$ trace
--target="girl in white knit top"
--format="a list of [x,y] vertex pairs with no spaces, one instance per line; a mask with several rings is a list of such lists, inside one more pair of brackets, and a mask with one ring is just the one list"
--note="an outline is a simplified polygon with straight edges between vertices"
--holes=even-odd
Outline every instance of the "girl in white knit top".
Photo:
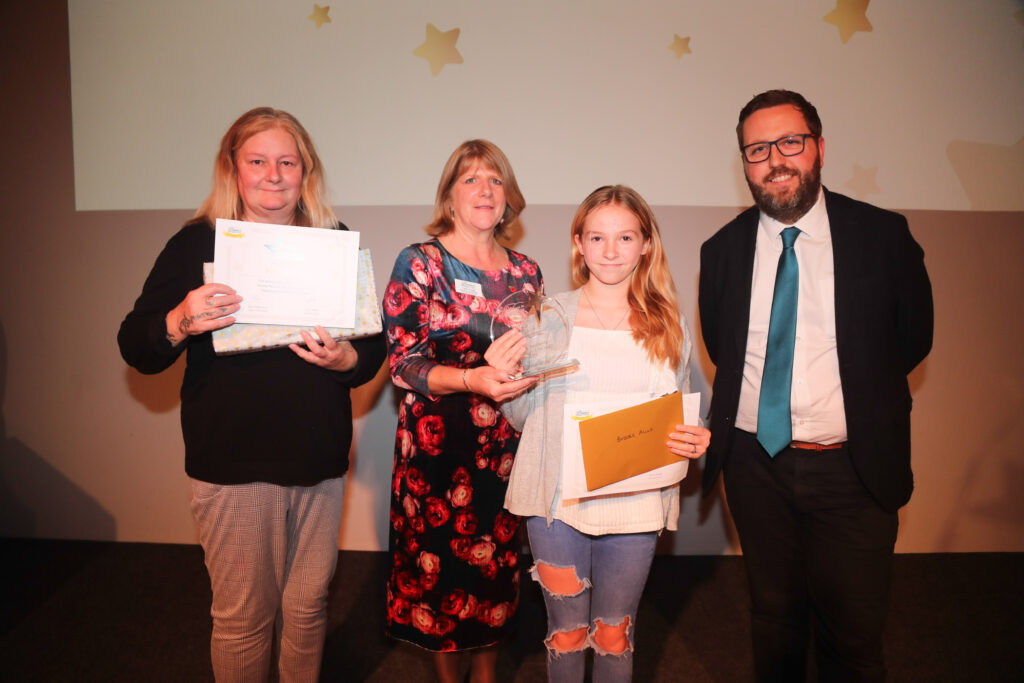
[[[571,224],[573,279],[578,289],[557,295],[571,325],[569,356],[581,360],[578,371],[541,381],[502,408],[512,424],[523,432],[504,504],[512,512],[525,517],[535,564],[530,573],[542,586],[548,614],[548,675],[550,681],[583,681],[587,648],[595,650],[594,681],[629,681],[632,673],[633,624],[660,530],[677,528],[679,485],[653,490],[580,499],[561,497],[564,404],[628,399],[638,403],[675,391],[688,392],[690,343],[685,321],[678,309],[674,285],[667,266],[658,226],[648,205],[634,190],[623,186],[606,186],[594,191],[580,206]],[[680,425],[666,437],[667,448],[680,457],[697,458],[705,452],[711,435],[704,427]]]

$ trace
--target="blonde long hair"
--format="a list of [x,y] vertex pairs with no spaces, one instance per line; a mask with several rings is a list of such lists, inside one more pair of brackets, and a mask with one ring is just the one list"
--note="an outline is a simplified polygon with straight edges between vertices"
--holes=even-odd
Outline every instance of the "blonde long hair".
[[572,279],[574,287],[580,287],[589,280],[590,272],[576,243],[576,236],[582,241],[585,221],[592,212],[607,205],[619,206],[633,213],[639,221],[643,237],[650,245],[632,274],[627,298],[630,308],[629,320],[634,340],[641,344],[652,361],[665,361],[676,371],[681,360],[683,333],[679,320],[678,302],[674,282],[668,267],[658,225],[652,211],[644,199],[634,189],[621,185],[600,187],[589,195],[578,208],[571,225],[572,259]]
[[496,239],[507,235],[526,205],[510,163],[505,154],[494,143],[481,139],[464,141],[452,153],[444,166],[436,194],[434,211],[432,220],[426,227],[427,232],[433,236],[443,235],[454,229],[450,200],[452,188],[456,180],[475,162],[481,162],[500,177],[504,188],[506,205],[502,218],[493,233]]
[[218,218],[243,220],[244,206],[238,190],[236,155],[241,146],[252,136],[270,129],[278,128],[290,134],[295,140],[302,162],[302,187],[293,219],[293,225],[311,227],[334,228],[338,222],[327,196],[326,182],[322,165],[308,133],[295,117],[287,112],[267,107],[259,107],[246,112],[233,123],[223,137],[215,160],[211,193],[196,212],[194,219],[204,219],[212,224]]

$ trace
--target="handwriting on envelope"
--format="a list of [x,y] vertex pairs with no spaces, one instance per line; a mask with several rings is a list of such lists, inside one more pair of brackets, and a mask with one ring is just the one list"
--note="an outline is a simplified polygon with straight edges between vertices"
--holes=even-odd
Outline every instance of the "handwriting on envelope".
[[657,399],[580,422],[579,426],[587,488],[593,490],[680,461],[666,446],[668,435],[679,424],[684,424],[682,395],[677,392]]

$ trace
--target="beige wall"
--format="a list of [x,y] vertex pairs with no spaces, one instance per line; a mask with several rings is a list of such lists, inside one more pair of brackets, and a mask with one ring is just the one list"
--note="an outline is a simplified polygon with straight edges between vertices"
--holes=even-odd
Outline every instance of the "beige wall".
[[[8,536],[192,543],[197,539],[189,514],[177,400],[181,364],[158,376],[145,377],[126,367],[118,356],[115,333],[161,247],[190,211],[75,211],[74,199],[67,13],[64,2],[3,3],[0,15],[4,139],[0,178],[0,517],[0,534]],[[914,464],[918,491],[902,513],[898,550],[903,552],[1024,551],[1024,504],[1017,492],[1024,483],[1024,414],[1024,359],[1017,349],[1024,332],[1019,297],[1024,288],[1024,212],[906,211],[914,233],[925,249],[936,300],[936,342],[931,356],[910,377],[914,395]],[[356,549],[386,548],[387,495],[394,424],[394,392],[384,376],[357,392],[357,439],[348,486],[341,547]],[[685,311],[695,332],[698,245],[740,207],[656,207]],[[374,252],[378,291],[382,291],[394,256],[403,245],[419,239],[428,206],[341,206],[338,213]],[[696,469],[686,483],[680,531],[665,541],[666,550],[689,554],[719,554],[737,550],[720,497],[700,500]],[[567,287],[567,227],[573,205],[528,207],[520,249],[540,261],[551,292]],[[694,359],[695,388],[706,392],[713,370],[699,342]],[[208,175],[207,168],[181,168],[179,172]],[[723,90],[724,99],[743,99]]]

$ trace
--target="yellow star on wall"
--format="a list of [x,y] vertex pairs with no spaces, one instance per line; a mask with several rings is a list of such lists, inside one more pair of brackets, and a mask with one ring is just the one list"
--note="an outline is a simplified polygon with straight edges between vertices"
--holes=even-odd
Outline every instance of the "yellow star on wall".
[[846,182],[845,186],[851,188],[856,198],[860,200],[865,200],[868,195],[874,193],[882,192],[877,184],[877,177],[878,167],[866,169],[859,166],[859,164],[854,164],[854,169],[852,178]]
[[689,46],[690,37],[681,38],[678,34],[673,34],[674,36],[672,43],[667,48],[674,52],[678,60],[684,54],[693,54]]
[[430,63],[432,75],[436,77],[446,64],[463,64],[463,58],[454,45],[458,39],[460,32],[458,27],[442,33],[432,24],[428,23],[426,27],[426,41],[414,50],[413,54],[426,60]]
[[319,28],[325,23],[329,23],[332,21],[328,14],[330,10],[330,6],[326,6],[322,7],[314,3],[314,9],[312,14],[306,17],[316,23],[316,27]]
[[825,22],[836,26],[839,30],[842,43],[847,43],[856,31],[870,32],[874,29],[866,16],[867,8],[870,0],[837,0],[836,8],[822,18]]

